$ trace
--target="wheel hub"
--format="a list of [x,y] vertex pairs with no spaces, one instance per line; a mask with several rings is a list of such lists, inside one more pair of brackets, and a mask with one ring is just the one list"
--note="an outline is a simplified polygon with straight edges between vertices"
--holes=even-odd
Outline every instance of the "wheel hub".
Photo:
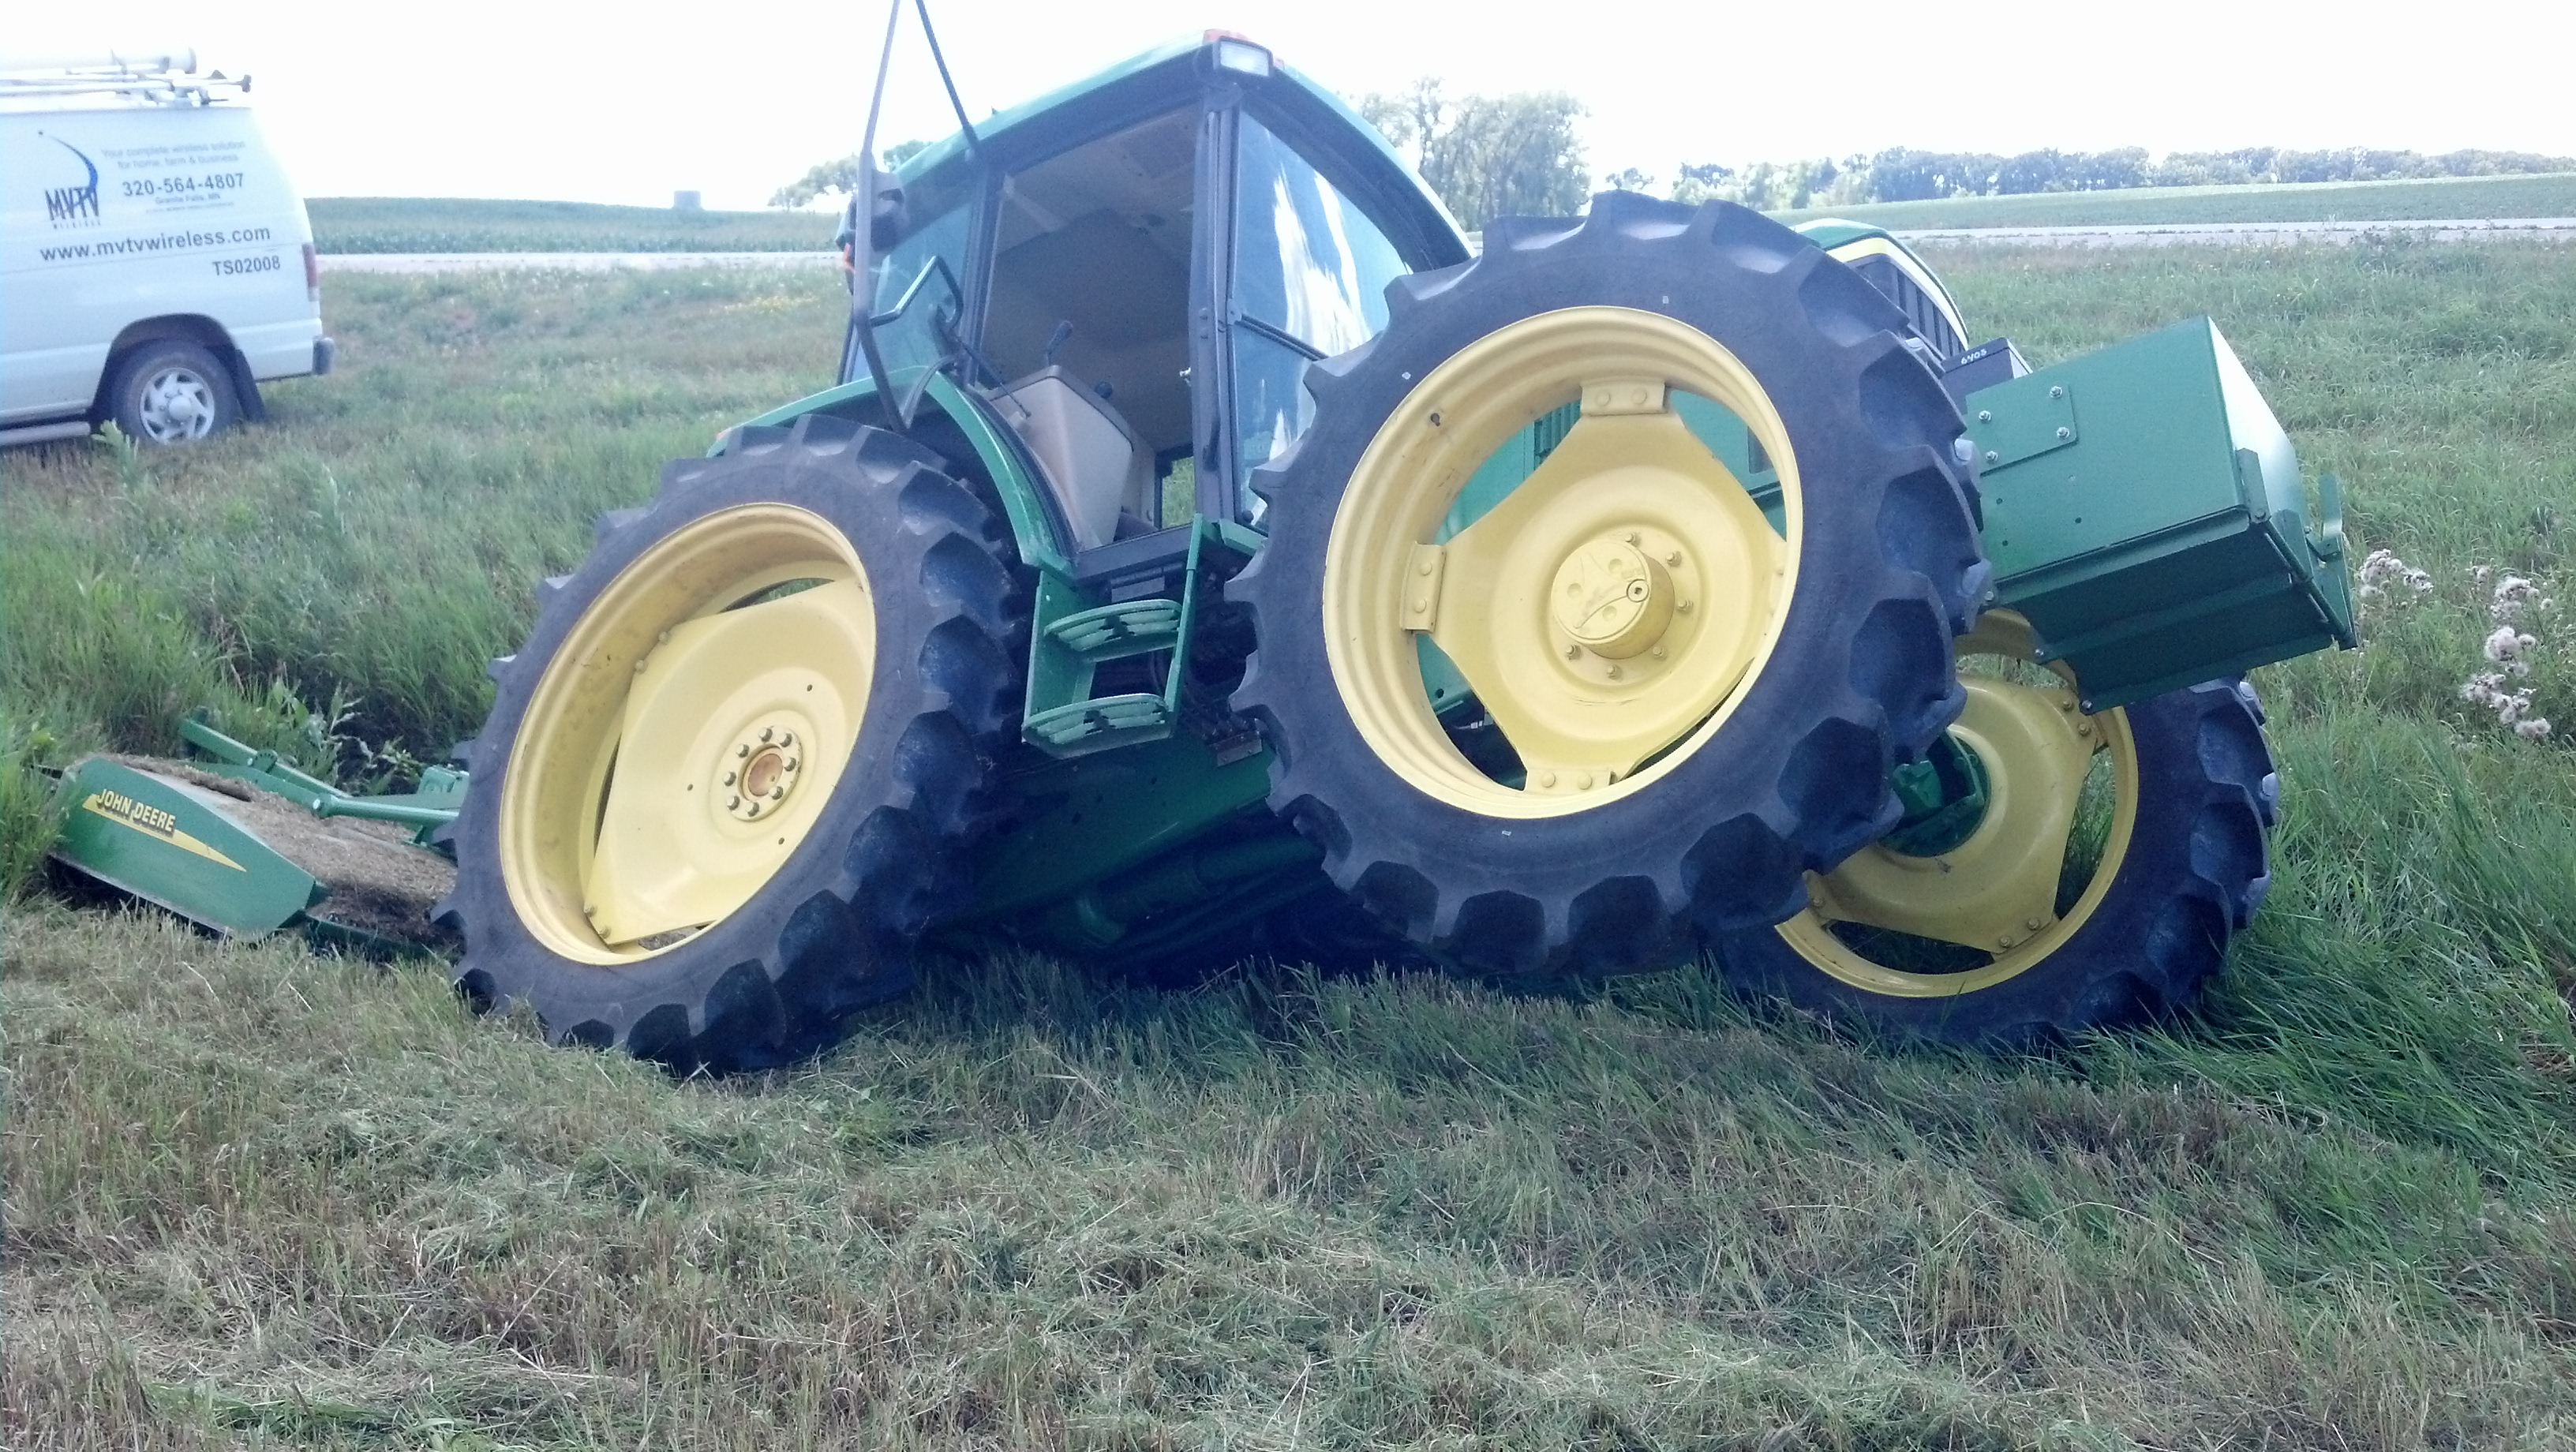
[[1632,529],[1618,535],[1595,538],[1570,553],[1558,567],[1550,589],[1551,615],[1558,628],[1584,649],[1604,658],[1623,660],[1645,652],[1662,637],[1673,616],[1675,589],[1662,563],[1640,551],[1641,534]]

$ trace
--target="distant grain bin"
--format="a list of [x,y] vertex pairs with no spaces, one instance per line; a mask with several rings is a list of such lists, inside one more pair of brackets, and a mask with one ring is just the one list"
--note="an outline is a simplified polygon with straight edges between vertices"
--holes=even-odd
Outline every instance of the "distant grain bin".
[[677,190],[674,194],[673,209],[679,211],[702,211],[702,193],[696,190]]

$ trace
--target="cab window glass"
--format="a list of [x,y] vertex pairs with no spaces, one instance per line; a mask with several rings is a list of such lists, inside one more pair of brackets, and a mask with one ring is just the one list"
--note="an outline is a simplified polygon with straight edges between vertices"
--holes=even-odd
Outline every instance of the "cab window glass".
[[[1310,422],[1311,405],[1298,381],[1305,362],[1351,349],[1373,337],[1386,323],[1385,288],[1408,270],[1390,240],[1358,207],[1278,137],[1248,115],[1239,126],[1232,313],[1245,324],[1233,331],[1239,472],[1244,475],[1284,450]],[[1244,518],[1257,518],[1260,504],[1246,493]]]
[[872,269],[872,313],[880,318],[900,308],[900,314],[876,328],[878,345],[890,370],[938,364],[944,352],[943,335],[956,329],[963,302],[956,289],[961,280],[971,207],[957,204],[924,223],[875,260]]

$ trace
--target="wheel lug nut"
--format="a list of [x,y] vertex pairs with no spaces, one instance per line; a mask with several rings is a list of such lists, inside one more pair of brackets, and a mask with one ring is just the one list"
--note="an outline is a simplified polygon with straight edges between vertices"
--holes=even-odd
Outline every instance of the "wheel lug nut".
[[1667,566],[1679,566],[1682,562],[1682,553],[1677,549],[1668,552],[1665,558]]
[[728,804],[728,810],[738,809],[742,805],[742,800],[738,793],[729,797]]
[[1691,613],[1694,608],[1694,602],[1689,600],[1682,600],[1675,605],[1676,613],[1685,614]]
[[797,770],[799,765],[798,759],[790,757],[783,763],[783,770],[791,773]]
[[750,753],[750,747],[746,744],[738,744],[736,751],[736,755],[738,759],[747,758]]
[[774,787],[768,795],[770,800],[775,801],[783,799],[784,791],[783,787]]
[[1639,543],[1641,536],[1637,531],[1631,530],[1624,533],[1622,537],[1623,541],[1632,546]]
[[791,731],[782,733],[779,744],[784,748],[791,748],[795,746],[796,742],[795,734]]
[[760,735],[760,740],[765,743],[771,741],[774,735],[774,728],[764,727]]
[[724,774],[722,784],[729,787],[735,784],[736,780],[736,773],[728,772]]
[[1568,660],[1579,659],[1582,649],[1577,645],[1569,644],[1565,649],[1565,655]]
[[1607,674],[1609,678],[1616,679],[1621,677],[1622,673],[1621,667],[1618,664],[1614,663],[1607,668]]

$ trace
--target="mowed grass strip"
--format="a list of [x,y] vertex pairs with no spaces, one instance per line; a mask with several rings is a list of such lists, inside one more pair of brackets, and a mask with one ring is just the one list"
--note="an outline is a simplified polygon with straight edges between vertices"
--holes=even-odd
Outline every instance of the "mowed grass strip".
[[1867,221],[1895,230],[1909,229],[2315,221],[2362,221],[2576,216],[2576,173],[2552,173],[2532,176],[2437,178],[2376,182],[2149,188],[1952,198],[1815,208],[1777,214],[1788,222],[1829,215]]
[[[2481,566],[2564,582],[2576,475],[2576,256],[2485,245],[2117,257],[2009,253],[1941,259],[1972,317],[2047,362],[2198,311],[2216,314],[2304,448],[2350,482],[2355,549],[2395,548],[2430,586],[2372,602],[2373,648],[2262,672],[2285,781],[2272,896],[2205,1012],[2173,1027],[2006,1061],[1861,1044],[1726,998],[1698,968],[1618,984],[1592,1000],[1510,998],[1436,979],[1318,980],[1291,967],[1215,965],[1202,987],[1161,993],[1043,960],[946,963],[821,1064],[748,1083],[674,1083],[626,1059],[545,1049],[526,1022],[470,1018],[433,964],[381,969],[20,895],[6,929],[5,1434],[11,1446],[947,1446],[2551,1447],[2576,1435],[2576,751],[2518,741],[2456,695],[2491,624]],[[21,757],[88,742],[167,747],[159,707],[205,691],[291,740],[302,702],[358,698],[348,730],[420,745],[474,728],[484,655],[514,649],[535,579],[579,558],[590,513],[647,495],[660,462],[828,373],[840,298],[827,279],[707,277],[353,279],[330,297],[350,371],[278,389],[275,422],[191,455],[125,464],[93,447],[8,455],[5,700]],[[2566,665],[2551,655],[2529,679],[2570,729]]]
[[316,248],[323,253],[828,251],[837,219],[834,214],[797,211],[695,211],[568,202],[433,198],[316,197],[307,202]]

